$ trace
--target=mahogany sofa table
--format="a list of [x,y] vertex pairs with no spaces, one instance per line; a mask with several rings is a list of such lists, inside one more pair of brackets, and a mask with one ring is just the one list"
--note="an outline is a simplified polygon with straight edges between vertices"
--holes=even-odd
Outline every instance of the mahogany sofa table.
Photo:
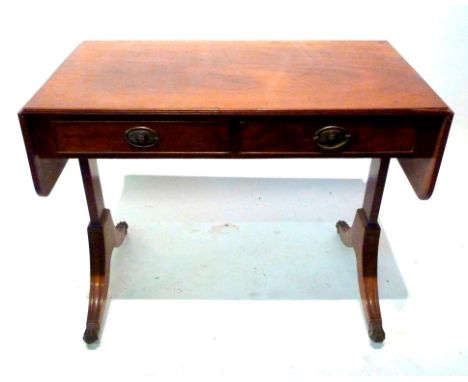
[[52,76],[22,109],[19,116],[35,189],[39,195],[46,196],[50,193],[69,158],[78,158],[90,216],[88,230],[91,270],[89,308],[84,339],[88,344],[98,340],[108,287],[110,259],[113,248],[120,245],[127,232],[127,224],[122,222],[114,226],[110,212],[104,205],[96,158],[283,158],[296,157],[319,158],[373,158],[362,207],[358,209],[352,227],[340,220],[336,226],[343,243],[353,248],[356,254],[359,286],[370,338],[378,343],[384,340],[377,285],[377,261],[380,230],[378,216],[390,158],[397,158],[419,199],[428,199],[433,192],[453,114],[451,110],[387,42],[376,41],[246,42],[85,42],[78,46]]

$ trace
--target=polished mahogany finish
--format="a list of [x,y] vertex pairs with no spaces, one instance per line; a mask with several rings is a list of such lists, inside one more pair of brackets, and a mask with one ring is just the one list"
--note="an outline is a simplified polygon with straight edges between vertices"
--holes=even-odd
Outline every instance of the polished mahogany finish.
[[78,46],[47,82],[25,106],[25,110],[39,112],[103,112],[165,114],[272,114],[341,114],[396,112],[400,113],[447,112],[447,106],[386,41],[351,41],[243,42],[210,41],[204,42],[170,41],[161,42],[147,41],[85,42]]
[[[405,157],[414,156],[422,157],[431,156],[435,148],[443,118],[428,117],[376,116],[367,117],[359,116],[335,117],[240,118],[206,120],[206,118],[174,119],[165,120],[161,118],[152,120],[142,119],[135,116],[130,120],[100,120],[95,117],[91,120],[52,120],[44,122],[40,129],[34,129],[29,133],[35,141],[35,152],[46,158],[80,156],[141,157],[163,157],[169,155],[198,156],[202,155],[233,156],[315,157],[319,156],[360,157],[393,156]],[[322,148],[314,139],[315,134],[327,126],[338,126],[349,134],[349,141],[344,146],[330,150]],[[146,128],[155,132],[158,137],[158,143],[147,147],[137,147],[129,143],[126,136],[127,131],[135,128]]]
[[382,321],[379,301],[377,276],[378,254],[378,247],[380,235],[380,227],[378,223],[378,217],[386,179],[389,165],[389,158],[372,160],[362,208],[357,210],[352,227],[349,227],[347,223],[343,221],[337,222],[336,227],[341,239],[346,246],[354,248],[356,255],[359,287],[362,301],[367,321],[369,337],[376,342],[382,342],[385,338],[385,333],[382,326]]
[[111,215],[109,210],[104,208],[104,203],[96,160],[80,159],[79,163],[81,171],[90,218],[90,222],[88,226],[88,234],[90,253],[90,289],[88,314],[86,328],[83,338],[85,342],[92,343],[98,340],[107,296],[109,281],[110,263],[112,251],[114,247],[118,247],[123,241],[127,232],[128,226],[126,222],[120,222],[114,227]]
[[453,115],[450,109],[398,53],[389,43],[381,41],[299,41],[295,42],[149,41],[95,41],[80,44],[21,111],[19,116],[35,189],[39,195],[49,195],[69,158],[79,158],[91,221],[88,229],[91,255],[91,293],[85,341],[92,342],[98,338],[108,286],[109,265],[112,248],[120,244],[127,230],[126,222],[113,226],[110,211],[104,208],[95,158],[273,158],[301,157],[308,158],[373,158],[363,209],[358,210],[352,228],[342,221],[336,225],[344,244],[354,247],[357,257],[359,285],[369,327],[369,335],[376,342],[384,339],[377,289],[377,261],[379,229],[377,221],[389,160],[394,157],[398,160],[419,198],[426,199],[433,193]]

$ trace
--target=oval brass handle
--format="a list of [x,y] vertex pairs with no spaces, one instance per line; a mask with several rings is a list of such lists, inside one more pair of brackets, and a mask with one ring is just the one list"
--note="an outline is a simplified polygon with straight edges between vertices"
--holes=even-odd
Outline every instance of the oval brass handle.
[[350,140],[351,136],[343,127],[337,126],[326,126],[316,131],[313,138],[315,143],[323,150],[332,151],[337,150],[344,147]]
[[125,141],[132,146],[139,148],[147,148],[152,147],[160,143],[160,139],[158,133],[152,129],[144,126],[134,127],[126,130],[125,135]]

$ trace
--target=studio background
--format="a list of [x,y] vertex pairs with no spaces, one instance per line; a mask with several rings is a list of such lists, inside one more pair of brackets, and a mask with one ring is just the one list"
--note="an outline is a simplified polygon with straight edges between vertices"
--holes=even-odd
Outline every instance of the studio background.
[[[104,1],[57,2],[47,0],[4,2],[0,6],[1,53],[0,88],[2,138],[0,142],[2,185],[0,193],[2,246],[0,274],[2,310],[0,321],[3,332],[0,348],[0,378],[94,379],[150,376],[166,380],[276,380],[308,380],[315,375],[461,375],[468,373],[467,253],[465,219],[468,212],[465,152],[468,144],[468,6],[460,2],[398,2],[214,1]],[[89,260],[86,228],[89,218],[76,159],[69,162],[51,195],[45,199],[35,195],[16,113],[80,41],[104,39],[223,39],[250,40],[367,39],[388,40],[456,113],[434,195],[429,201],[418,200],[396,162],[391,164],[380,217],[383,233],[379,274],[382,313],[387,339],[382,347],[370,346],[360,306],[353,251],[342,247],[334,230],[334,217],[351,219],[361,202],[369,160],[105,160],[99,161],[105,201],[117,218],[131,219],[127,246],[117,251],[116,257],[137,254],[135,259],[114,259],[110,294],[112,298],[100,348],[89,350],[81,339],[87,311]],[[141,196],[137,205],[130,203],[133,192]]]

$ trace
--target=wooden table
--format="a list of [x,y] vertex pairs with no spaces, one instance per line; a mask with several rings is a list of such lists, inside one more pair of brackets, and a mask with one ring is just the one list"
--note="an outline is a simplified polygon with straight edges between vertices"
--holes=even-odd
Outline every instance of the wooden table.
[[355,249],[360,291],[371,340],[379,342],[384,340],[377,285],[377,261],[380,230],[378,216],[390,158],[398,160],[418,197],[426,200],[433,192],[453,114],[450,109],[387,42],[375,41],[226,42],[85,42],[79,45],[20,112],[19,117],[36,192],[44,197],[50,193],[69,158],[78,158],[90,216],[88,230],[91,270],[89,308],[84,339],[88,344],[98,340],[108,288],[110,259],[113,248],[121,244],[127,232],[127,224],[122,222],[114,226],[110,212],[104,205],[96,158],[270,158],[274,157],[341,158],[370,157],[372,161],[362,208],[358,209],[352,227],[342,221],[337,222],[337,230],[344,244]]

